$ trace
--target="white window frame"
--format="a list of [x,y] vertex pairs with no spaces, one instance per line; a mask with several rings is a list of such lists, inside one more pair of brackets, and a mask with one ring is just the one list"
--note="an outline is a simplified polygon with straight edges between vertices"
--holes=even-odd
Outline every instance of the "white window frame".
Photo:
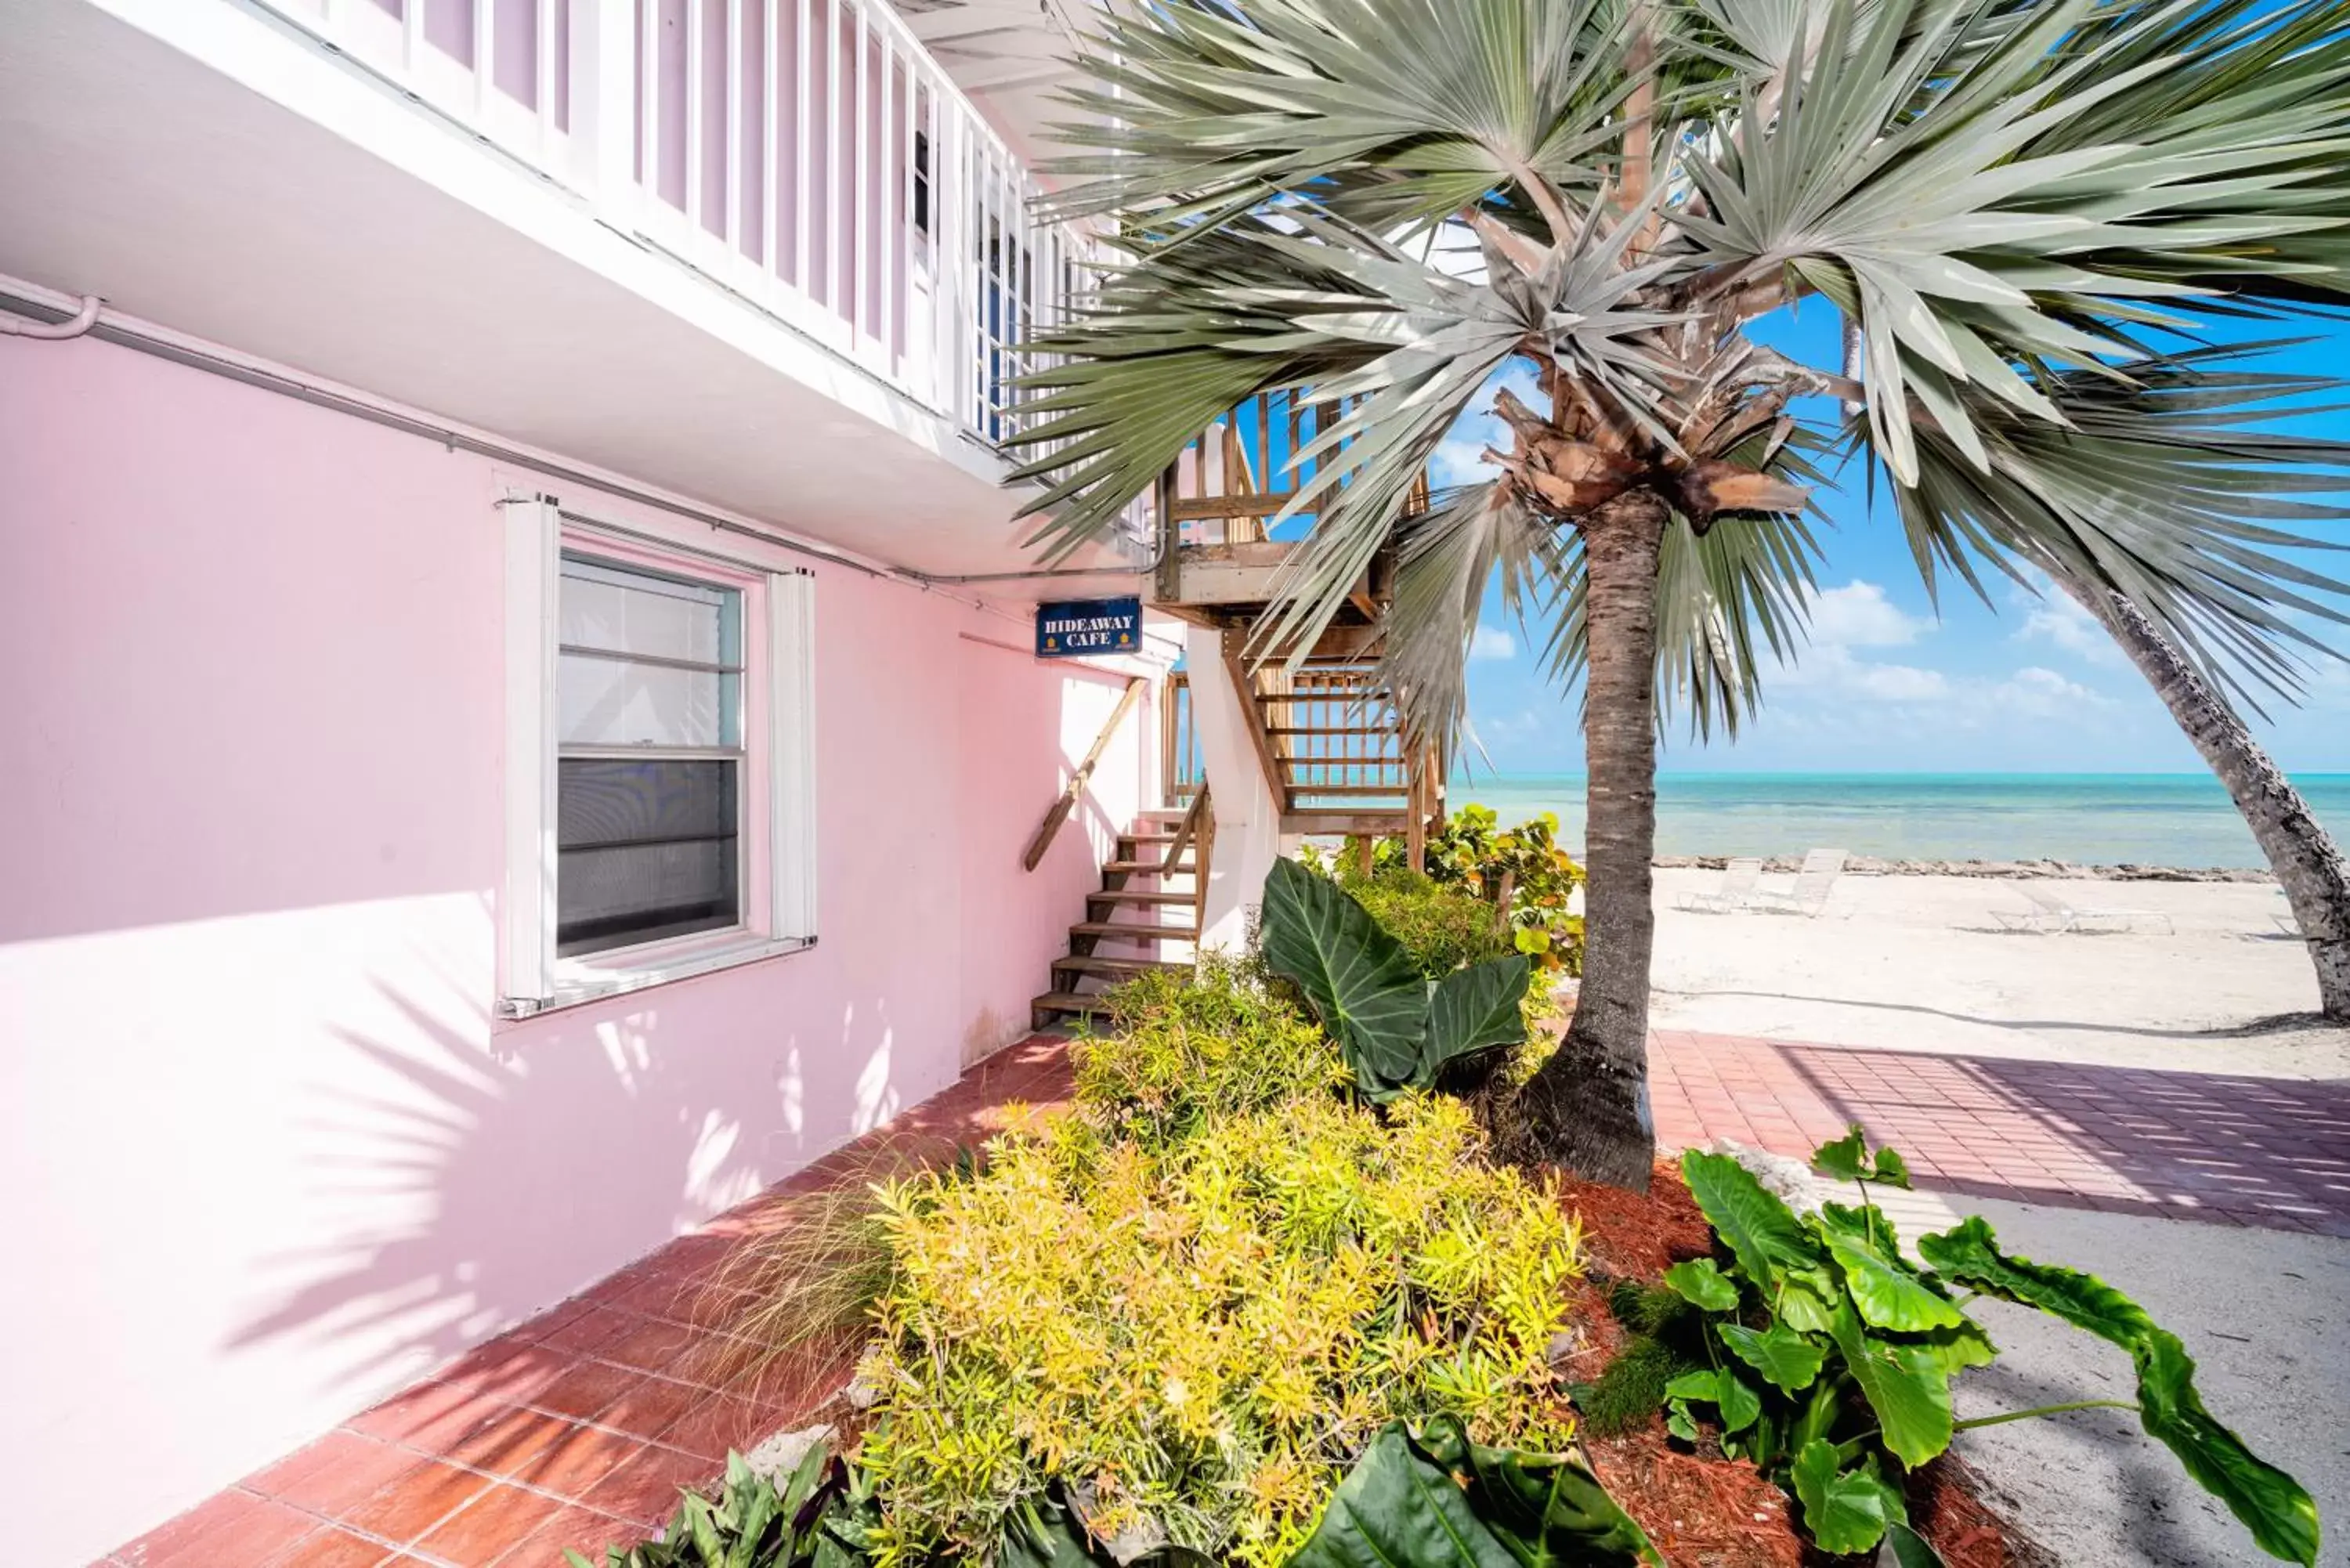
[[[814,688],[814,576],[803,570],[781,570],[660,541],[646,534],[567,514],[554,497],[530,494],[504,501],[505,663],[504,863],[499,919],[499,1016],[519,1018],[813,948],[816,942]],[[558,721],[556,680],[562,551],[567,548],[599,555],[619,553],[649,567],[743,590],[745,625],[744,719],[739,924],[723,929],[667,938],[569,958],[556,956]]]

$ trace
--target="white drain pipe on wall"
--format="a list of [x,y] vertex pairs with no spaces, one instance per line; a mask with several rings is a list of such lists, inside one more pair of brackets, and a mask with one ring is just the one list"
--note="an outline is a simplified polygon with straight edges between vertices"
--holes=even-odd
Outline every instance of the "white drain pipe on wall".
[[52,323],[36,321],[6,312],[0,312],[0,335],[44,340],[66,340],[82,336],[96,325],[103,301],[97,296],[82,296],[78,314],[63,321]]

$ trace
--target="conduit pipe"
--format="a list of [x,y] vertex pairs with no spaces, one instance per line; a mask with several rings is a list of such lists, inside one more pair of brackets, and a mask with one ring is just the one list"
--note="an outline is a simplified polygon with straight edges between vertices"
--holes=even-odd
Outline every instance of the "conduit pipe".
[[[942,591],[951,587],[995,582],[1092,576],[1145,576],[1153,566],[1059,568],[956,576],[933,574],[910,566],[874,559],[735,520],[675,498],[641,490],[612,476],[585,473],[546,455],[523,450],[377,402],[355,389],[312,382],[299,374],[217,350],[200,341],[117,316],[98,331],[101,339],[160,358],[434,441],[452,452],[463,451],[587,486],[679,517],[854,570],[872,578],[890,581],[1015,621],[1021,618],[983,598]],[[52,324],[0,311],[0,335],[50,340],[73,339],[97,327],[103,302],[98,296],[81,296],[78,313]],[[0,273],[0,300],[59,311],[43,296],[50,292]]]
[[53,323],[36,321],[9,313],[0,311],[0,335],[54,341],[68,340],[84,335],[97,323],[103,302],[99,296],[82,296],[78,312],[65,320]]

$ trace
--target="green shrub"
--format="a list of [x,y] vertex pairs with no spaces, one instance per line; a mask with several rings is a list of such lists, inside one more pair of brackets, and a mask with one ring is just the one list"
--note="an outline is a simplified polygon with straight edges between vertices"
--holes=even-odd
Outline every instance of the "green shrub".
[[1210,952],[1193,971],[1156,971],[1139,976],[1109,992],[1110,1033],[1079,1036],[1071,1045],[1076,1100],[1084,1113],[1104,1129],[1159,1141],[1190,1135],[1206,1116],[1259,1111],[1297,1096],[1329,1092],[1347,1081],[1344,1062],[1314,1021],[1241,964]]
[[1404,949],[1424,978],[1438,979],[1465,966],[1517,951],[1511,935],[1497,920],[1494,906],[1457,887],[1444,887],[1426,876],[1398,867],[1345,884],[1347,889]]
[[1997,1349],[1955,1293],[1963,1290],[2038,1308],[2126,1350],[2137,1367],[2137,1402],[2087,1401],[2137,1410],[2146,1431],[2175,1451],[2190,1476],[2225,1503],[2272,1556],[2314,1565],[2320,1540],[2314,1503],[2294,1479],[2259,1459],[2201,1406],[2184,1346],[2119,1291],[2087,1274],[2004,1254],[1981,1217],[1917,1241],[1922,1269],[1904,1256],[1891,1220],[1867,1197],[1871,1185],[1908,1186],[1906,1166],[1891,1149],[1869,1154],[1858,1128],[1814,1153],[1820,1170],[1860,1184],[1859,1207],[1828,1203],[1800,1218],[1731,1157],[1689,1151],[1681,1167],[1691,1193],[1726,1249],[1724,1256],[1674,1264],[1664,1278],[1700,1317],[1706,1361],[1667,1385],[1668,1427],[1679,1437],[1696,1438],[1700,1407],[1711,1408],[1724,1452],[1750,1459],[1796,1496],[1806,1532],[1827,1552],[1871,1551],[1889,1535],[1905,1563],[1913,1546],[1898,1477],[1944,1452],[1959,1430],[2085,1407],[2068,1405],[1966,1420],[1954,1419],[1950,1383],[1958,1373],[1993,1361]]
[[[1482,903],[1490,923],[1505,882],[1509,889],[1508,931],[1499,950],[1524,952],[1540,971],[1558,977],[1581,975],[1585,940],[1585,918],[1568,912],[1573,893],[1586,881],[1585,869],[1556,845],[1557,818],[1547,812],[1503,830],[1492,809],[1471,804],[1455,812],[1426,843],[1423,857],[1426,879],[1441,889]],[[1369,877],[1357,874],[1356,840],[1336,856],[1326,856],[1308,845],[1300,857],[1309,867],[1334,877],[1370,903],[1362,888],[1399,876],[1418,882],[1421,874],[1409,871],[1406,839],[1388,836],[1373,843]],[[1382,923],[1392,924],[1387,912],[1379,911]]]
[[[686,1492],[680,1510],[656,1539],[628,1549],[608,1548],[604,1568],[847,1568],[862,1552],[840,1505],[851,1484],[847,1469],[820,1445],[811,1449],[783,1487],[750,1469],[740,1455],[729,1453],[724,1486],[714,1501]],[[565,1559],[571,1568],[596,1568],[578,1552],[566,1549]]]
[[1467,1065],[1503,1049],[1523,1045],[1527,1029],[1523,1006],[1530,972],[1528,960],[1515,952],[1449,971],[1433,980],[1422,973],[1401,943],[1343,888],[1291,860],[1275,860],[1267,877],[1262,919],[1262,960],[1268,969],[1294,982],[1336,1043],[1359,1092],[1375,1102],[1471,1075]]
[[1379,1114],[1315,1092],[1257,1114],[1202,1117],[1191,1138],[1158,1144],[1117,1137],[1085,1116],[997,1140],[983,1172],[959,1185],[920,1177],[883,1189],[899,1282],[881,1301],[864,1376],[879,1396],[861,1453],[881,1510],[869,1533],[878,1568],[902,1568],[941,1553],[993,1562],[1017,1522],[1067,1499],[1097,1538],[1156,1538],[1263,1568],[1284,1564],[1305,1540],[1342,1477],[1389,1422],[1457,1416],[1478,1441],[1554,1449],[1570,1434],[1546,1351],[1565,1323],[1565,1284],[1576,1272],[1576,1238],[1554,1193],[1489,1162],[1470,1115],[1456,1102],[1406,1096]]

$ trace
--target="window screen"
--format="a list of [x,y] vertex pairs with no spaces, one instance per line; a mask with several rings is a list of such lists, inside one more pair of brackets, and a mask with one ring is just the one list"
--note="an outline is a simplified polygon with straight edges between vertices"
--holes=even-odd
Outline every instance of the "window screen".
[[572,956],[737,925],[741,921],[742,602],[740,591],[566,553],[562,558],[557,680],[558,803],[557,955]]

